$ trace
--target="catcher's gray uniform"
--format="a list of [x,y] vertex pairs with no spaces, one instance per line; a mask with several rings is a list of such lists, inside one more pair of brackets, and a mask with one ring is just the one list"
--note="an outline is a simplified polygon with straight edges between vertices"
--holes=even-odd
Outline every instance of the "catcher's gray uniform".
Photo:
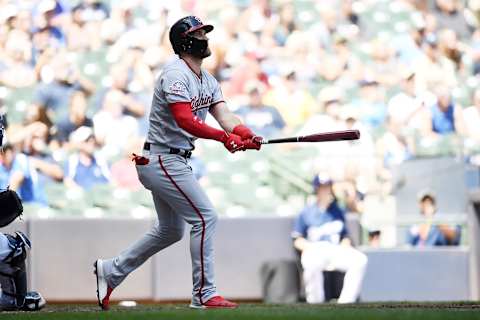
[[179,102],[191,102],[193,114],[204,121],[210,107],[224,100],[219,85],[215,78],[203,69],[199,78],[182,59],[177,59],[165,66],[156,84],[150,116],[150,125],[144,155],[149,160],[148,164],[136,164],[139,178],[143,185],[152,192],[154,202],[159,221],[153,229],[118,256],[103,263],[104,272],[109,285],[113,288],[119,285],[126,276],[154,254],[181,239],[184,232],[184,221],[192,225],[190,244],[193,279],[193,290],[192,305],[200,305],[217,294],[214,280],[212,239],[217,219],[217,215],[209,199],[196,180],[188,163],[186,153],[193,150],[195,138],[180,128],[173,117],[168,104]]

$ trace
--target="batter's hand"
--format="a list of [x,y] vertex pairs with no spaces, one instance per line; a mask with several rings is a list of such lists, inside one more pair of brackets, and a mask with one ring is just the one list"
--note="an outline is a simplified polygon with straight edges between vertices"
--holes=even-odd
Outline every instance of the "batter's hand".
[[263,141],[263,137],[259,136],[254,136],[253,138],[246,140],[243,141],[245,145],[245,149],[251,149],[260,150],[261,148],[261,142]]
[[233,153],[237,151],[244,151],[246,150],[244,141],[242,141],[242,138],[238,135],[232,133],[230,134],[225,133],[224,137],[222,139],[222,143],[223,141],[225,147],[229,152]]
[[248,140],[251,139],[255,137],[255,134],[246,126],[242,124],[236,125],[233,129],[232,133],[237,135],[241,137],[243,141],[244,140]]

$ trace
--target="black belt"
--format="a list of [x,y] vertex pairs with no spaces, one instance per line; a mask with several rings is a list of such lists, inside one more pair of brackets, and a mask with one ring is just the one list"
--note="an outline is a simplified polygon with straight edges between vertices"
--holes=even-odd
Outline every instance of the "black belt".
[[[191,157],[192,153],[192,151],[190,150],[186,150],[174,148],[169,148],[169,154],[177,154],[187,159]],[[151,143],[147,142],[145,142],[144,145],[144,150],[150,151]]]

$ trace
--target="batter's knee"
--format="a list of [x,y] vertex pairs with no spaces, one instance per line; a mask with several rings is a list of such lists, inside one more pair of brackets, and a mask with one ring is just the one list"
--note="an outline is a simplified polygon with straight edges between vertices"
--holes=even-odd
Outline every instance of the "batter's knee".
[[183,236],[184,232],[184,229],[182,228],[162,227],[160,232],[161,238],[166,242],[168,242],[168,244],[172,244],[177,242],[181,240]]
[[209,210],[201,213],[201,218],[193,224],[193,227],[203,228],[204,226],[205,224],[205,228],[214,228],[217,222],[218,218],[217,213],[213,210]]
[[192,227],[191,231],[195,233],[196,232],[203,232],[201,231],[205,229],[208,230],[214,230],[218,219],[217,214],[213,210],[211,211],[205,211],[200,214],[202,215],[198,215],[196,219],[189,221],[189,222],[192,226]]
[[215,211],[211,211],[206,214],[202,215],[204,216],[204,220],[206,225],[215,226],[218,220],[218,216],[216,212]]
[[184,229],[183,228],[181,229],[175,228],[170,231],[169,238],[172,244],[177,242],[181,240],[183,237],[184,233]]
[[158,245],[163,247],[166,244],[170,245],[181,240],[183,236],[184,232],[184,228],[182,227],[162,226],[157,225],[152,229],[151,233],[154,237],[158,239]]

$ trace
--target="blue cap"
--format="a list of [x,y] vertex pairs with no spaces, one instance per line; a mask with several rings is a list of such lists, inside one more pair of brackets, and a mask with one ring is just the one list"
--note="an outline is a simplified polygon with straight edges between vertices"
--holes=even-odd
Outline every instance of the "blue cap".
[[314,178],[312,184],[315,191],[321,186],[328,185],[332,185],[333,181],[327,176],[321,174],[317,174]]

